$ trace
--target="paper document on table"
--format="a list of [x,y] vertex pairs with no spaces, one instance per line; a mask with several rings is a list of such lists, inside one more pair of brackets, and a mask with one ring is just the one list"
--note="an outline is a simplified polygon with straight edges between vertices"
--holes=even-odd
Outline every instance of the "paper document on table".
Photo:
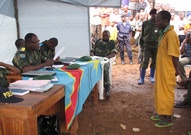
[[61,55],[61,54],[65,49],[65,47],[63,47],[60,49],[59,50],[55,55],[53,59],[54,60],[56,60],[57,57]]
[[16,81],[12,83],[10,83],[9,89],[19,89],[31,91],[42,92],[46,91],[53,87],[53,85],[50,80],[20,80]]

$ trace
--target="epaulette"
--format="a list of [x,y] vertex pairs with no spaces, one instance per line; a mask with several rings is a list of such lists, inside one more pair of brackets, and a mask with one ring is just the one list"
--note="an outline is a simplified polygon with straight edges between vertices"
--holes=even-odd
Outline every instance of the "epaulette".
[[27,49],[25,47],[21,47],[20,51],[23,52]]

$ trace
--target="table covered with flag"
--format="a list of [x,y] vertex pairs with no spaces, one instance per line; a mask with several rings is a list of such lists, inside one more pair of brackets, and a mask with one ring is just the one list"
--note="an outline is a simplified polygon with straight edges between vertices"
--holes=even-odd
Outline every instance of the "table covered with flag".
[[56,77],[57,77],[59,81],[54,83],[57,84],[64,84],[65,88],[65,106],[66,126],[67,130],[71,125],[74,119],[82,110],[83,105],[85,102],[90,93],[93,89],[96,84],[101,78],[102,71],[100,61],[98,60],[93,60],[86,62],[82,62],[80,68],[73,70],[68,70],[65,66],[61,68],[54,70],[56,73]]

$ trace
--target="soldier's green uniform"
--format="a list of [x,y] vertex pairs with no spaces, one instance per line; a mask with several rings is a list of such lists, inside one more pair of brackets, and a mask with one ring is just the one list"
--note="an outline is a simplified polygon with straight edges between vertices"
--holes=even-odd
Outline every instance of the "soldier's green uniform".
[[5,68],[0,68],[0,86],[4,87],[8,87],[9,85],[8,80],[7,82],[6,76],[10,73],[8,72],[10,71]]
[[[92,52],[93,52],[95,56],[105,57],[112,53],[116,53],[117,52],[116,48],[115,43],[113,40],[109,40],[109,42],[105,42],[100,39],[98,40],[97,40],[93,49],[92,48]],[[109,69],[110,65],[111,64],[107,63],[105,64],[104,65],[104,84],[105,90],[110,89],[107,87],[110,87],[109,73]]]
[[143,52],[143,60],[141,66],[142,67],[146,69],[147,69],[149,62],[149,58],[152,57],[152,62],[150,67],[153,68],[155,68],[156,58],[158,43],[158,39],[159,35],[158,30],[156,27],[155,23],[150,20],[146,21],[144,21],[142,25],[141,37],[140,42],[141,40],[141,47],[144,51]]
[[49,49],[47,45],[46,46],[46,41],[45,41],[41,43],[40,50],[42,55],[48,59],[50,58],[54,58],[55,54],[55,49]]
[[48,59],[43,56],[42,55],[40,52],[40,50],[31,51],[26,48],[27,47],[23,47],[19,49],[18,49],[12,61],[13,64],[22,71],[22,68],[25,66],[34,65],[38,65],[46,61]]
[[[146,70],[148,67],[148,65],[151,57],[150,72],[150,80],[153,84],[155,82],[154,78],[156,62],[156,58],[158,45],[158,40],[159,34],[158,29],[155,22],[155,18],[154,17],[150,17],[152,18],[148,20],[143,22],[142,27],[140,41],[141,50],[143,50],[143,57],[141,63],[140,76],[140,80],[139,78],[138,84],[141,85],[144,83],[144,79]],[[151,9],[154,11],[150,12],[150,15],[154,15],[156,11],[155,9]]]

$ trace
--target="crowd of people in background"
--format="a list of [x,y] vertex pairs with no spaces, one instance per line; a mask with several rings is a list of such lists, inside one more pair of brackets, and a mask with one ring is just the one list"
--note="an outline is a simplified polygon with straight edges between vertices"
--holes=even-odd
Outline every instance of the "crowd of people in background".
[[[92,43],[92,48],[94,48],[96,41],[102,38],[101,33],[106,30],[110,32],[110,40],[112,40],[116,43],[120,56],[122,66],[125,64],[124,57],[124,47],[126,47],[127,55],[129,59],[129,64],[133,64],[132,52],[131,45],[138,45],[138,55],[137,60],[140,65],[140,78],[138,82],[139,86],[140,85],[144,84],[145,73],[149,63],[150,63],[150,82],[155,84],[155,102],[157,115],[150,118],[156,122],[155,127],[167,127],[173,125],[172,120],[173,109],[173,105],[178,108],[184,108],[191,107],[191,85],[190,84],[191,70],[188,79],[185,73],[184,65],[191,64],[191,15],[187,14],[183,11],[176,11],[176,9],[168,4],[164,4],[156,3],[154,6],[151,1],[147,0],[139,0],[137,8],[132,10],[126,5],[122,5],[121,8],[93,7],[90,8],[90,23]],[[176,75],[181,77],[179,84],[185,86],[188,90],[186,95],[184,101],[179,102],[174,104],[174,89],[176,82]],[[130,44],[130,38],[135,38],[135,44]],[[156,77],[154,77],[155,73],[156,68]]]
[[[129,9],[128,5],[122,5],[121,8],[98,7],[91,7],[90,10],[90,27],[91,31],[92,45],[94,44],[96,40],[101,38],[101,33],[105,30],[109,30],[110,32],[110,39],[111,39],[117,42],[117,33],[118,31],[116,27],[118,23],[122,22],[121,17],[122,14],[126,13],[127,15],[127,21],[131,26],[131,31],[132,29],[131,35],[136,41],[135,45],[139,45],[139,40],[141,29],[141,28],[143,21],[150,19],[150,17],[149,13],[152,8],[155,8],[158,12],[164,10],[169,11],[171,14],[171,19],[170,24],[173,25],[176,32],[178,36],[180,41],[180,46],[183,41],[187,32],[191,32],[191,16],[185,12],[183,11],[176,11],[176,9],[175,8],[170,6],[169,4],[157,3],[153,7],[153,3],[149,0],[139,0],[140,5],[138,9],[135,10]],[[141,52],[139,52],[138,57],[138,63],[140,63],[141,59]]]
[[[137,60],[140,65],[140,79],[137,84],[141,85],[144,84],[144,79],[146,70],[150,61],[150,82],[155,84],[155,103],[157,115],[151,117],[152,120],[156,121],[155,127],[165,127],[173,125],[172,119],[173,109],[173,105],[178,108],[182,107],[191,107],[191,70],[188,79],[185,74],[184,65],[187,64],[191,64],[191,16],[187,16],[184,11],[178,12],[168,4],[162,4],[156,3],[154,7],[152,2],[147,0],[139,0],[139,5],[136,10],[132,10],[126,5],[122,5],[121,8],[93,7],[90,8],[90,23],[92,43],[91,56],[96,55],[96,56],[105,57],[109,59],[116,56],[117,48],[119,49],[121,64],[125,65],[124,52],[124,47],[126,48],[128,59],[129,57],[129,64],[133,64],[133,56],[130,42],[130,38],[134,38],[136,42],[134,43],[139,47]],[[58,39],[53,37],[40,43],[40,41],[37,35],[33,33],[27,33],[24,39],[18,39],[15,41],[15,45],[18,49],[12,61],[14,66],[1,62],[0,61],[0,66],[7,68],[5,69],[0,68],[1,82],[0,86],[7,87],[9,84],[6,79],[6,75],[11,74],[16,74],[33,70],[36,70],[48,66],[52,66],[54,62],[59,61],[60,57],[54,59],[55,53],[55,49],[58,44]],[[174,105],[174,87],[176,83],[176,75],[180,75],[182,81],[178,84],[185,86],[188,90],[188,91],[183,102],[179,102]],[[110,64],[106,63],[104,66],[104,78],[105,98],[109,100],[111,86],[109,78],[109,69]],[[155,73],[156,68],[156,77],[154,77]]]

